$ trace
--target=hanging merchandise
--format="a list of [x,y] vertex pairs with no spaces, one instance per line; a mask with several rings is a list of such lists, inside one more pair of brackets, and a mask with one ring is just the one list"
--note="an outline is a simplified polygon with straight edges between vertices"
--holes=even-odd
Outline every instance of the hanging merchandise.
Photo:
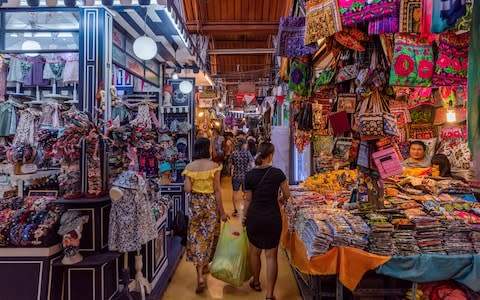
[[28,59],[31,64],[31,66],[24,78],[24,85],[27,86],[44,86],[48,85],[48,80],[44,80],[43,74],[44,72],[44,68],[46,60],[43,56],[38,55],[38,56],[33,57],[29,57]]
[[389,16],[393,16],[398,15],[399,7],[399,1],[393,0],[365,1],[353,0],[338,0],[343,26],[349,26],[354,25],[380,18]]
[[360,132],[363,140],[368,140],[381,138],[386,134],[397,135],[396,130],[396,125],[391,123],[394,119],[396,124],[396,119],[391,115],[388,103],[388,99],[377,90],[374,90],[367,98],[363,99],[359,110]]
[[157,237],[153,215],[151,211],[151,205],[147,191],[146,182],[144,178],[133,171],[124,171],[112,185],[122,191],[122,197],[116,201],[112,201],[112,205],[110,213],[109,234],[109,251],[127,252],[139,250],[143,244]]
[[432,78],[434,69],[432,44],[426,39],[416,35],[406,34],[395,34],[395,41],[394,55],[390,75],[390,85],[420,87],[426,87],[432,85]]
[[422,105],[429,105],[433,106],[435,103],[435,101],[432,95],[432,89],[430,88],[414,88],[408,90],[407,103],[408,109],[412,109]]
[[307,45],[315,43],[319,40],[330,36],[342,30],[342,26],[340,14],[338,7],[337,0],[309,0],[306,5],[306,28],[304,44]]
[[309,45],[304,45],[305,35],[305,17],[283,17],[280,19],[279,32],[279,36],[278,55],[284,57],[293,57],[302,56],[314,53],[318,49],[317,45],[313,43]]
[[6,89],[7,79],[7,73],[8,65],[6,60],[4,56],[2,55],[0,55],[0,102],[4,102],[5,100]]
[[290,71],[289,81],[288,86],[290,90],[294,91],[297,95],[302,96],[306,96],[309,91],[309,69],[308,65],[303,63],[296,59],[292,64]]
[[352,50],[361,52],[365,52],[365,47],[360,42],[365,42],[369,40],[368,36],[360,30],[353,28],[346,28],[341,31],[336,33],[334,37],[336,41],[345,47]]
[[441,33],[439,40],[439,51],[432,83],[437,86],[466,85],[467,81],[468,63],[468,53],[470,38],[470,32],[460,34],[450,33]]
[[422,11],[422,0],[401,0],[400,6],[399,27],[399,32],[414,33],[421,33]]
[[377,35],[391,33],[395,33],[399,31],[399,20],[398,16],[387,16],[381,18],[370,21],[368,25],[368,34],[371,35]]
[[329,121],[334,135],[338,135],[342,134],[351,130],[350,126],[350,122],[348,118],[347,113],[344,111],[338,111],[340,112],[333,113],[329,115]]

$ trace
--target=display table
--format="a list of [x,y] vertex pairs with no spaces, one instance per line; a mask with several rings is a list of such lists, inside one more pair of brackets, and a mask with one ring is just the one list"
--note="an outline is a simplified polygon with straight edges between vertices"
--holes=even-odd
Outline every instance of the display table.
[[58,244],[47,248],[0,248],[0,279],[0,289],[1,293],[0,299],[5,300],[29,299],[36,300],[50,300],[52,292],[53,271],[52,264],[63,256],[61,245]]

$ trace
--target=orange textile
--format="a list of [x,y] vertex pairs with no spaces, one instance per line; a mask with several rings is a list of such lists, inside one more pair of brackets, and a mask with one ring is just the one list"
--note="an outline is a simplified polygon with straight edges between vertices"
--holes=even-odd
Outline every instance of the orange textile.
[[303,243],[296,233],[292,233],[288,232],[288,226],[284,217],[284,223],[281,242],[282,246],[289,250],[292,263],[300,272],[311,275],[334,275],[339,274],[339,279],[341,283],[351,291],[355,290],[364,275],[367,271],[375,269],[389,261],[391,257],[374,255],[356,248],[346,247],[336,247],[331,249],[323,255],[319,256],[315,256],[309,261],[306,250]]

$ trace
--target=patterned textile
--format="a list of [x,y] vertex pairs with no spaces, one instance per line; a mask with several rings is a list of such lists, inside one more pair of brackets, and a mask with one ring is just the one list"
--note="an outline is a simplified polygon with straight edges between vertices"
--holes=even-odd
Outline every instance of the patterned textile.
[[467,142],[459,140],[450,140],[442,144],[438,152],[444,154],[448,157],[451,164],[452,168],[470,169],[472,162],[472,158],[471,151],[469,150]]
[[245,176],[249,169],[249,163],[254,161],[252,160],[254,160],[251,154],[248,150],[237,150],[232,153],[230,159],[233,166],[233,173],[232,177],[237,180],[243,181],[245,178]]
[[192,193],[190,206],[189,209],[189,225],[186,249],[187,261],[193,262],[194,266],[205,267],[210,261],[212,254],[215,250],[215,244],[216,236],[218,237],[220,231],[219,220],[219,216],[217,208],[217,203],[214,194],[202,194]]
[[405,86],[415,86],[426,87],[431,85],[434,68],[433,59],[433,52],[432,45],[428,40],[415,35],[407,34],[396,34],[395,37],[394,58],[392,64],[390,76],[390,85]]
[[342,30],[342,26],[338,5],[336,0],[312,0],[307,2],[306,15],[306,29],[304,42],[306,46],[312,43],[316,43],[319,39],[330,36]]
[[375,35],[398,32],[399,20],[398,16],[386,16],[388,17],[383,17],[369,22],[368,29],[368,34],[371,35]]
[[293,91],[300,96],[306,96],[308,93],[308,84],[309,80],[308,71],[308,66],[297,60],[295,60],[292,64],[290,72],[290,77],[288,85],[289,89]]
[[383,17],[390,16],[398,15],[399,7],[399,1],[395,0],[379,0],[375,1],[355,0],[339,0],[340,11],[342,18],[342,22],[344,26],[348,26],[353,25]]
[[440,0],[441,5],[440,8],[440,17],[445,20],[446,20],[449,26],[453,26],[459,18],[463,17],[466,13],[466,5],[465,0]]
[[125,171],[112,185],[122,189],[123,195],[121,199],[113,201],[110,213],[109,234],[109,251],[127,252],[139,250],[142,245],[155,238],[157,235],[155,224],[148,195],[146,188],[146,182],[142,177],[131,171]]
[[433,78],[433,84],[439,86],[462,85],[467,85],[468,59],[468,53],[470,38],[470,31],[462,34],[458,35],[454,33],[447,33],[441,34],[440,38],[438,60],[437,58],[435,72]]
[[279,46],[278,55],[285,57],[294,57],[307,55],[313,53],[317,50],[316,44],[304,45],[305,33],[305,17],[283,17],[280,19],[279,34]]
[[420,0],[401,0],[400,6],[399,27],[399,32],[420,33],[422,18],[422,5]]

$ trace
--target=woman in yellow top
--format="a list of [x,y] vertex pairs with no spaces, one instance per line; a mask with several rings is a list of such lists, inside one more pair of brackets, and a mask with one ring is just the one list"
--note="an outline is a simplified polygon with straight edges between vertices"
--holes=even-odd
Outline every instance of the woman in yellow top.
[[202,293],[206,286],[203,276],[203,271],[208,268],[209,263],[215,247],[215,235],[219,222],[218,218],[220,217],[222,221],[226,221],[228,217],[224,210],[221,197],[220,182],[220,174],[223,167],[211,161],[210,144],[209,138],[200,138],[195,142],[194,149],[194,161],[188,164],[183,174],[185,177],[184,186],[185,192],[191,193],[189,212],[188,236],[186,249],[187,253],[187,261],[193,262],[197,272],[197,284],[196,293]]

